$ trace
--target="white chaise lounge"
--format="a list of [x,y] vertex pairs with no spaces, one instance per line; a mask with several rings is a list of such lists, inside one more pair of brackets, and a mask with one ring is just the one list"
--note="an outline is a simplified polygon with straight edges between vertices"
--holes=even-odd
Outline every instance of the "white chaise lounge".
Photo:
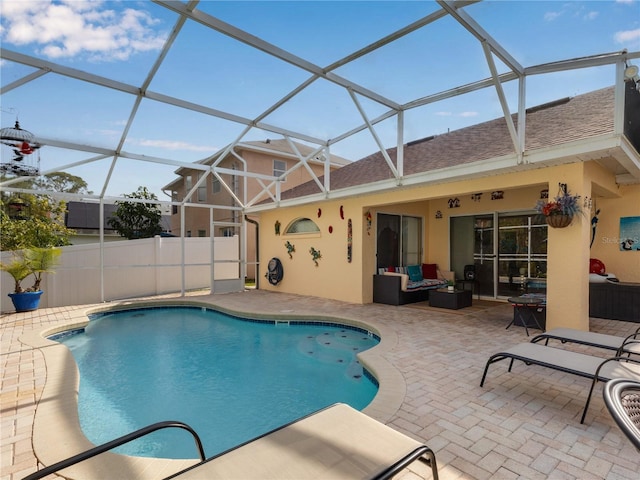
[[427,446],[377,421],[345,404],[336,404],[212,458],[175,477],[180,480],[194,479],[225,480],[271,479],[288,480],[323,479],[385,479],[390,478],[416,460],[424,460],[431,468],[433,479],[438,478],[435,455]]
[[493,355],[489,359],[486,364],[480,385],[483,386],[488,372],[489,366],[506,358],[510,361],[508,371],[511,372],[515,360],[519,360],[528,365],[537,365],[572,374],[592,379],[591,387],[588,393],[580,424],[584,422],[594,388],[598,381],[604,382],[616,378],[624,378],[640,382],[640,361],[630,357],[614,357],[607,359],[566,350],[545,346],[538,343],[521,343]]
[[596,347],[616,351],[616,355],[631,354],[640,355],[640,327],[638,327],[635,332],[625,337],[610,335],[567,328],[556,328],[535,336],[531,341],[533,343],[540,343],[544,342],[544,345],[548,345],[550,339],[558,340],[562,343],[573,343]]

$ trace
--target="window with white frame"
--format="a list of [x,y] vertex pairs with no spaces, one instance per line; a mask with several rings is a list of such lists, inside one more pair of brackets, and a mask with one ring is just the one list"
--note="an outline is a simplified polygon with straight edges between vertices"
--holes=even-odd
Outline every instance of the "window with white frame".
[[212,193],[219,193],[221,190],[221,185],[220,181],[216,176],[212,176]]
[[[202,182],[198,187],[197,192],[197,201],[200,202],[206,202],[207,190],[206,186],[206,182]],[[205,173],[202,172],[198,173],[198,180],[200,180],[204,174]]]
[[[287,165],[285,161],[273,159],[273,176],[278,177],[283,176],[287,169]],[[286,177],[283,177],[282,180],[283,182],[286,181]]]

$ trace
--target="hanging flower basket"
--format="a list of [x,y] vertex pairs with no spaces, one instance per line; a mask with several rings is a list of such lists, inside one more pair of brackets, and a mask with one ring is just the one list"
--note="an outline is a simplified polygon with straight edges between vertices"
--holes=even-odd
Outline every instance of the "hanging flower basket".
[[560,183],[559,194],[551,201],[539,200],[535,207],[536,211],[545,217],[546,223],[553,228],[564,228],[570,225],[575,215],[582,213],[582,211],[579,200],[581,196],[569,194],[566,184]]
[[546,222],[550,227],[557,228],[564,228],[570,225],[573,219],[573,215],[559,214],[553,214],[555,215],[550,215],[546,217]]

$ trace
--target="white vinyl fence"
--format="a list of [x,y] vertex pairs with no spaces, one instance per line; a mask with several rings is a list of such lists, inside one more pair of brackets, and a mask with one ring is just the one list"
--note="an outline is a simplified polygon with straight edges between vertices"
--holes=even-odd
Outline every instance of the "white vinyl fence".
[[[146,239],[104,243],[102,253],[98,243],[63,247],[60,262],[53,274],[45,274],[41,286],[43,293],[40,303],[40,308],[94,303],[128,298],[177,292],[199,289],[211,289],[212,277],[214,281],[213,293],[240,291],[244,288],[239,251],[239,237],[226,237],[204,238],[157,237]],[[1,312],[13,312],[14,308],[7,294],[14,292],[14,280],[8,273],[3,271],[1,275]],[[1,252],[1,261],[6,264],[12,260],[12,252]],[[24,289],[34,283],[31,275],[21,283]],[[101,267],[104,273],[102,282]],[[182,260],[184,250],[184,268]]]

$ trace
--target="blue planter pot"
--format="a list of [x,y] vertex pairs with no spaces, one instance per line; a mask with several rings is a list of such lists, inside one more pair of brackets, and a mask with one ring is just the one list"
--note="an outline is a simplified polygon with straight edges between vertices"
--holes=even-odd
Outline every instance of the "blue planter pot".
[[17,312],[22,312],[35,310],[39,307],[40,297],[44,291],[40,291],[30,292],[14,293],[10,293],[7,295],[11,298],[16,311]]

